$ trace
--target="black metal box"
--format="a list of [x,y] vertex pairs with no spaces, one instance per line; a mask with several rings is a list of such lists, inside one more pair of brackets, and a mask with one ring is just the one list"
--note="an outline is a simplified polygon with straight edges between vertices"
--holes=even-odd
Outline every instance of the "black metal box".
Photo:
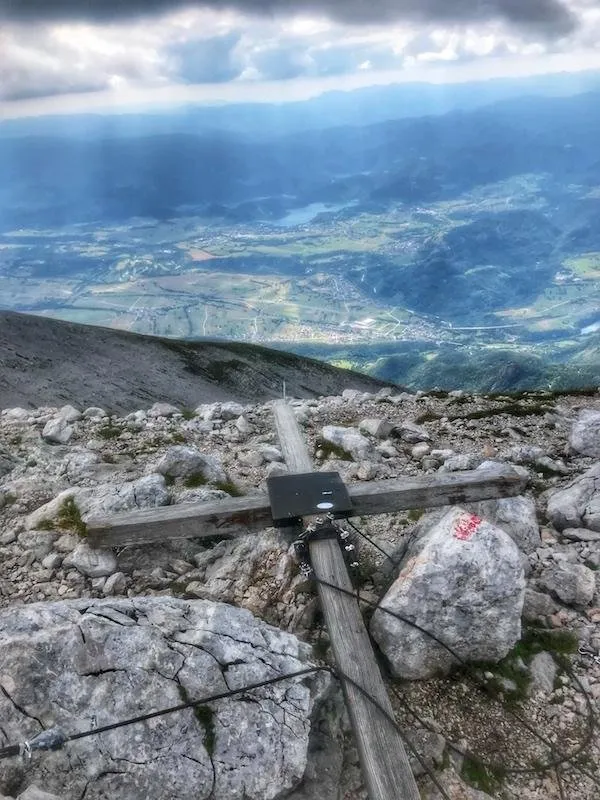
[[349,517],[353,511],[352,502],[341,476],[336,472],[313,472],[300,474],[278,476],[267,478],[267,485],[273,520],[276,526],[281,527],[295,524],[303,517],[313,515],[323,515],[329,513],[337,517]]

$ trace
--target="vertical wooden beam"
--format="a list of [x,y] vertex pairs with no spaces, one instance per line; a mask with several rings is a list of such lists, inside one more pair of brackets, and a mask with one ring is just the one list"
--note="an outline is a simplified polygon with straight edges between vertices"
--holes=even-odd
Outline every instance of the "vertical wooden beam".
[[[348,682],[341,680],[359,753],[364,778],[370,800],[419,800],[419,794],[400,734],[365,695],[371,695],[382,708],[393,717],[393,711],[357,601],[351,597],[318,583],[320,599],[336,663],[341,673],[363,688],[364,693]],[[274,412],[276,427],[285,461],[291,473],[313,472],[313,465],[292,409],[285,401],[274,401]],[[310,556],[316,578],[351,591],[352,587],[339,544],[333,540],[322,540],[309,543]]]

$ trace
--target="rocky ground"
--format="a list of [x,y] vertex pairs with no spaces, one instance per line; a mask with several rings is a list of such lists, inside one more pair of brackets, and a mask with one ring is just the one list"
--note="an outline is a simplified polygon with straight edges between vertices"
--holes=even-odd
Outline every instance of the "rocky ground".
[[[600,394],[563,395],[539,394],[500,397],[395,393],[383,388],[377,395],[348,390],[343,395],[293,402],[317,469],[338,470],[347,482],[475,469],[493,460],[509,463],[529,479],[523,497],[479,503],[465,509],[505,532],[506,545],[517,553],[526,579],[525,592],[516,584],[514,604],[523,621],[522,640],[498,666],[476,664],[476,677],[497,699],[492,701],[463,669],[443,678],[408,681],[392,665],[388,682],[399,694],[394,700],[399,716],[452,798],[503,798],[591,800],[598,796],[600,747],[597,727],[586,735],[586,726],[600,703],[600,506]],[[285,471],[275,434],[270,404],[250,406],[227,402],[200,406],[192,412],[161,404],[120,417],[110,416],[102,408],[11,408],[0,411],[0,606],[8,613],[34,602],[162,596],[228,602],[315,645],[315,657],[330,658],[313,585],[299,571],[288,542],[273,529],[235,539],[187,540],[93,552],[85,541],[85,521],[91,517],[135,509],[263,493],[267,476]],[[394,556],[438,526],[444,513],[412,511],[354,521],[383,548]],[[362,542],[356,579],[365,600],[378,601],[396,575],[381,553]],[[301,788],[289,798],[363,798],[355,755],[348,745],[336,782],[344,785],[341,794],[311,794]],[[556,771],[541,769],[553,755],[507,710],[507,704],[541,735],[569,754],[583,744],[583,751]],[[490,772],[475,764],[469,753],[503,768]],[[469,662],[485,660],[466,647],[462,653]],[[423,797],[440,797],[424,778]],[[488,624],[487,641],[493,641],[495,632]]]

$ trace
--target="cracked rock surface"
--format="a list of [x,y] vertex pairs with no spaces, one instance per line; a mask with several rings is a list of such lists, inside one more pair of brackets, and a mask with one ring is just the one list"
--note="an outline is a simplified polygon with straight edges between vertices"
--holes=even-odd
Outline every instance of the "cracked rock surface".
[[[310,648],[292,635],[262,623],[245,610],[203,600],[185,601],[172,598],[142,598],[127,600],[86,600],[32,604],[0,613],[0,744],[30,739],[45,729],[56,726],[68,734],[89,730],[94,716],[97,727],[145,713],[303,669],[309,665]],[[188,709],[68,743],[61,751],[35,753],[27,770],[19,759],[0,770],[0,794],[16,794],[34,783],[65,800],[103,800],[120,796],[129,800],[193,800],[225,799],[266,800],[288,796],[300,781],[306,769],[312,718],[331,687],[329,673],[318,672],[210,703],[196,710]]]

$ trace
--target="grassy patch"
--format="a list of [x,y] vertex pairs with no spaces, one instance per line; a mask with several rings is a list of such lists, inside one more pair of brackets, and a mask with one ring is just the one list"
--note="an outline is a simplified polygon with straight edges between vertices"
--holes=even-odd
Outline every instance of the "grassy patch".
[[196,412],[188,408],[185,408],[181,411],[183,419],[188,421],[193,419],[197,416]]
[[519,654],[526,660],[530,660],[536,654],[544,650],[557,655],[566,655],[576,653],[579,645],[579,639],[573,631],[536,628],[531,627],[526,629],[525,633],[520,642],[515,646],[515,650],[521,649]]
[[495,408],[481,409],[467,413],[467,414],[449,417],[451,421],[456,419],[473,420],[483,419],[505,414],[516,417],[541,416],[554,410],[551,406],[541,403],[525,404],[509,403]]
[[415,423],[420,425],[421,424],[427,422],[437,421],[441,419],[442,415],[438,413],[430,411],[427,411],[415,417]]
[[322,458],[325,460],[331,457],[341,460],[348,461],[354,461],[353,455],[343,448],[321,438],[319,438],[316,443],[315,451],[320,450],[323,452]]
[[178,444],[183,444],[187,442],[187,440],[186,436],[182,433],[178,431],[177,431],[172,434],[172,435],[171,439],[173,443]]
[[59,528],[72,530],[81,536],[87,535],[87,526],[83,521],[78,507],[74,499],[70,497],[64,501],[59,510],[56,520]]
[[97,435],[102,439],[109,440],[117,438],[121,435],[122,431],[119,427],[115,426],[111,418],[109,417],[107,422],[97,431]]
[[[470,666],[478,671],[492,673],[494,677],[486,682],[489,691],[496,696],[502,696],[507,705],[512,706],[517,705],[527,698],[531,677],[528,667],[535,655],[544,651],[551,653],[560,669],[566,656],[577,651],[578,639],[577,635],[569,631],[530,627],[525,629],[521,639],[506,657],[497,663],[483,662],[474,663]],[[515,688],[507,688],[508,681],[513,684]]]
[[72,531],[81,536],[87,536],[87,526],[83,521],[78,507],[74,499],[70,497],[63,502],[59,508],[55,519],[43,519],[35,526],[39,530],[45,530],[50,531],[61,530]]
[[228,481],[219,481],[215,483],[216,488],[221,490],[233,497],[239,497],[244,495],[240,488],[235,485],[232,481],[226,480]]
[[187,488],[198,488],[206,485],[207,481],[202,473],[196,473],[189,476],[184,480],[184,486]]
[[39,530],[53,531],[56,529],[56,525],[54,521],[50,519],[45,518],[45,519],[40,520],[36,526],[36,529]]
[[[203,745],[210,757],[214,753],[216,740],[216,732],[214,722],[214,712],[209,706],[203,705],[194,705],[192,709],[197,720],[204,729]],[[178,689],[182,702],[187,703],[191,701],[187,691],[179,682]]]
[[483,765],[480,761],[466,754],[464,757],[461,776],[466,782],[475,788],[488,794],[494,797],[499,789],[506,774],[502,770]]

